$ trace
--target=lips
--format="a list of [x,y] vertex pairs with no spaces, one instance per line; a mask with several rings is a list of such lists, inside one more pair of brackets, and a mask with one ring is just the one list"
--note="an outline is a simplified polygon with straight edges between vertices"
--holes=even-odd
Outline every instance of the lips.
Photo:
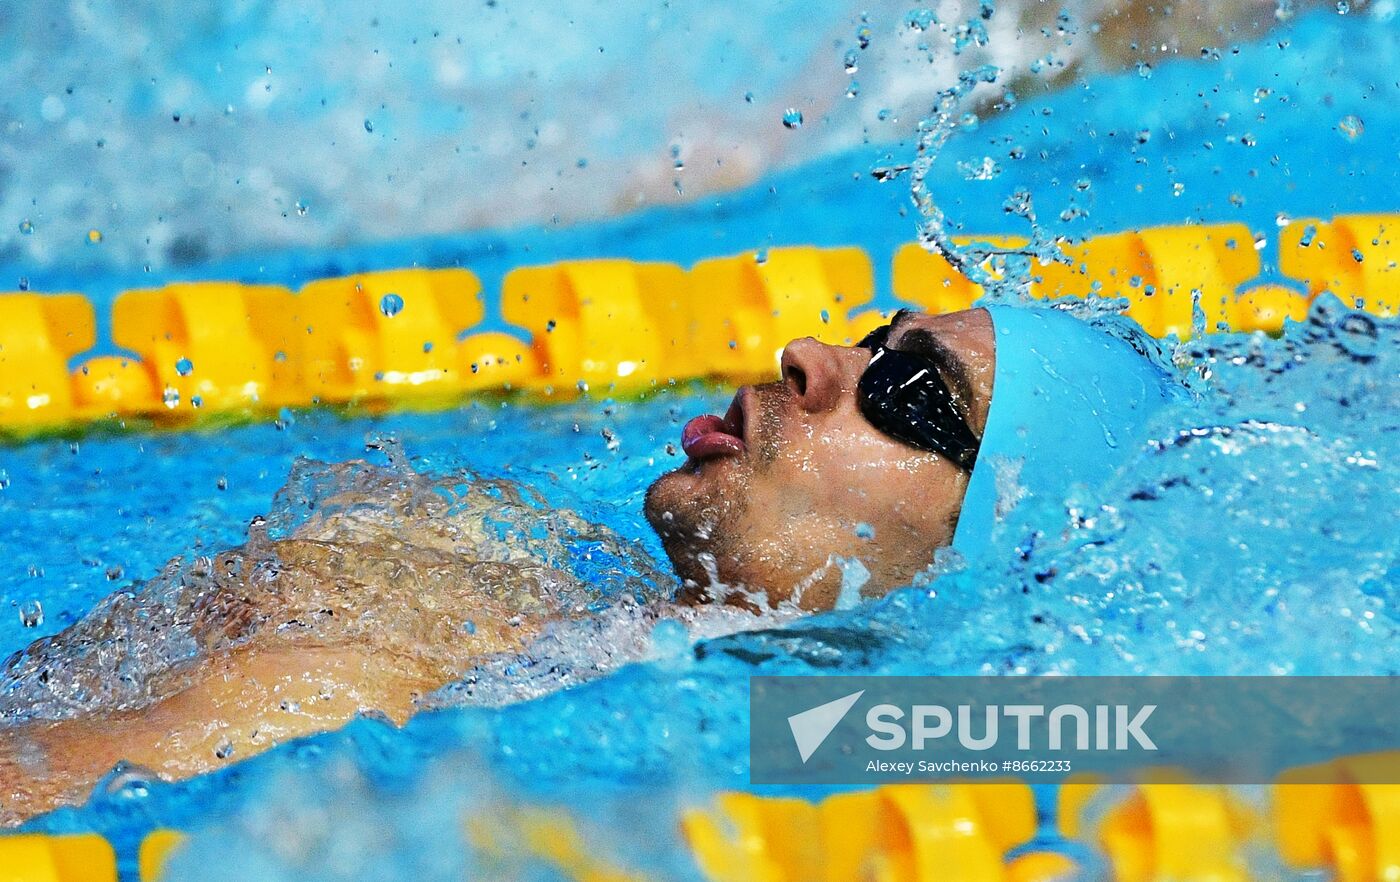
[[741,390],[735,397],[724,417],[713,415],[703,415],[688,421],[682,431],[681,445],[687,456],[696,461],[701,461],[745,454],[747,447],[744,438],[745,421]]

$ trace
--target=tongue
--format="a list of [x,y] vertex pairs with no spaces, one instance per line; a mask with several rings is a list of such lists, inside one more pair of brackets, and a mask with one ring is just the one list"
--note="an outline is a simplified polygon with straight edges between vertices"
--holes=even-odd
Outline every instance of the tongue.
[[701,460],[730,455],[742,454],[745,450],[745,445],[742,439],[728,432],[725,427],[725,419],[714,415],[704,415],[690,420],[683,428],[681,441],[683,450],[691,458]]

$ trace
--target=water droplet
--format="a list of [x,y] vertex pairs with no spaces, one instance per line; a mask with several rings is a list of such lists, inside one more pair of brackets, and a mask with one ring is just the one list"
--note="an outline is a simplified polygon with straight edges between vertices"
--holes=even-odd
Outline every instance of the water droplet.
[[392,318],[400,313],[404,307],[404,301],[402,297],[395,293],[387,293],[381,297],[379,307],[381,312],[384,316]]
[[28,219],[21,221],[18,228],[22,235],[31,235],[34,231],[34,224]]
[[847,74],[853,74],[858,71],[858,56],[856,50],[847,50],[843,57],[843,63],[844,69]]
[[41,601],[37,599],[32,599],[19,604],[18,609],[21,624],[25,628],[31,628],[41,626],[44,620],[44,614]]
[[188,376],[193,370],[193,363],[188,357],[183,357],[175,363],[175,369],[180,376]]
[[180,394],[174,387],[167,387],[163,393],[162,399],[165,406],[170,409],[175,409],[178,405],[180,401]]
[[155,774],[140,766],[121,760],[99,786],[109,795],[121,800],[140,800],[149,797],[152,780],[156,778]]
[[99,244],[103,239],[103,235],[100,230],[94,228],[89,230],[87,234],[87,241],[91,244]]
[[216,486],[218,490],[222,491],[226,491],[228,487],[228,482],[226,478],[221,476],[217,479]]
[[1144,79],[1152,78],[1153,73],[1153,69],[1150,63],[1146,62],[1138,62],[1137,69],[1138,76]]
[[912,10],[906,15],[905,22],[908,27],[913,30],[922,32],[928,30],[937,20],[932,10],[921,8]]
[[870,45],[872,33],[871,29],[867,26],[862,25],[856,32],[856,38],[858,47],[863,50]]
[[867,540],[873,539],[876,535],[874,527],[867,523],[862,522],[857,524],[855,531],[855,535],[859,538]]
[[800,110],[793,108],[789,108],[785,110],[782,119],[783,126],[789,129],[796,129],[802,127],[804,120],[803,115]]
[[364,128],[367,133],[373,133],[373,124],[369,118],[365,119],[363,124]]
[[744,95],[744,100],[748,103],[752,104],[755,99],[754,93],[751,91],[746,91]]
[[1354,142],[1360,138],[1364,132],[1364,123],[1362,119],[1353,114],[1349,114],[1341,118],[1337,127],[1340,135],[1348,141]]
[[215,756],[219,759],[226,759],[233,755],[234,751],[234,747],[228,739],[223,739],[215,749]]
[[295,209],[298,216],[304,216],[308,213],[309,207],[305,202],[298,200],[295,204]]
[[1351,10],[1351,5],[1349,0],[1337,0],[1335,7],[1338,14],[1341,15],[1347,15]]
[[853,79],[848,86],[845,94],[847,98],[854,98],[858,96],[860,91],[860,84]]
[[956,163],[957,169],[965,179],[983,181],[992,179],[1001,174],[1002,168],[991,156],[983,156],[980,162],[960,161]]
[[1360,263],[1364,262],[1364,255],[1360,249],[1354,248],[1351,252],[1351,256],[1355,262]]

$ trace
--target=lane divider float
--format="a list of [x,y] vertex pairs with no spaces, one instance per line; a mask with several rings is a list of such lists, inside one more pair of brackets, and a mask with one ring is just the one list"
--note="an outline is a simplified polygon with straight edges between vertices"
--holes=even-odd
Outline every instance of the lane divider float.
[[[829,343],[851,344],[886,318],[873,308],[875,273],[862,249],[798,246],[703,260],[688,269],[672,263],[587,259],[514,269],[505,276],[500,294],[501,315],[522,334],[474,331],[486,317],[481,282],[467,269],[402,269],[310,281],[295,293],[286,287],[215,281],[180,283],[122,292],[112,305],[112,340],[128,355],[98,355],[67,366],[96,344],[94,308],[79,294],[0,293],[0,432],[17,437],[112,419],[182,425],[217,414],[238,416],[315,405],[448,407],[467,394],[507,389],[565,397],[578,391],[641,392],[672,381],[707,378],[736,382],[773,376],[782,345],[808,334]],[[1173,226],[1104,235],[1062,246],[1063,262],[1032,261],[1030,293],[1038,298],[1108,296],[1126,298],[1130,315],[1152,334],[1190,336],[1200,318],[1205,328],[1280,333],[1285,321],[1304,319],[1312,299],[1324,292],[1379,315],[1395,315],[1400,298],[1400,243],[1393,234],[1400,215],[1355,215],[1290,221],[1280,232],[1279,270],[1299,284],[1250,283],[1262,269],[1256,241],[1243,224]],[[968,307],[984,292],[941,257],[911,243],[893,257],[892,288],[898,301],[939,313]],[[968,236],[955,240],[1006,250],[1025,246],[1023,238]],[[995,276],[1005,272],[1005,260],[994,253],[982,265]]]

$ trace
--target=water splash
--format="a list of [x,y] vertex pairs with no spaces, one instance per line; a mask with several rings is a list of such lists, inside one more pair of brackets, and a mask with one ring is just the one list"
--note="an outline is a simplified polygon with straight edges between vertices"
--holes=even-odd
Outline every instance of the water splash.
[[[666,597],[670,581],[641,549],[570,511],[546,506],[540,496],[513,482],[462,472],[433,476],[415,472],[392,439],[375,439],[368,445],[389,455],[387,468],[359,461],[331,464],[299,459],[267,515],[253,519],[244,545],[216,554],[174,558],[154,580],[114,593],[74,625],[12,656],[0,677],[0,721],[53,720],[146,708],[185,687],[190,670],[213,656],[249,646],[347,645],[411,661],[415,669],[443,683],[491,652],[520,651],[534,632],[523,622],[586,616],[624,596],[632,603]],[[464,635],[463,623],[469,619],[493,625]]]

